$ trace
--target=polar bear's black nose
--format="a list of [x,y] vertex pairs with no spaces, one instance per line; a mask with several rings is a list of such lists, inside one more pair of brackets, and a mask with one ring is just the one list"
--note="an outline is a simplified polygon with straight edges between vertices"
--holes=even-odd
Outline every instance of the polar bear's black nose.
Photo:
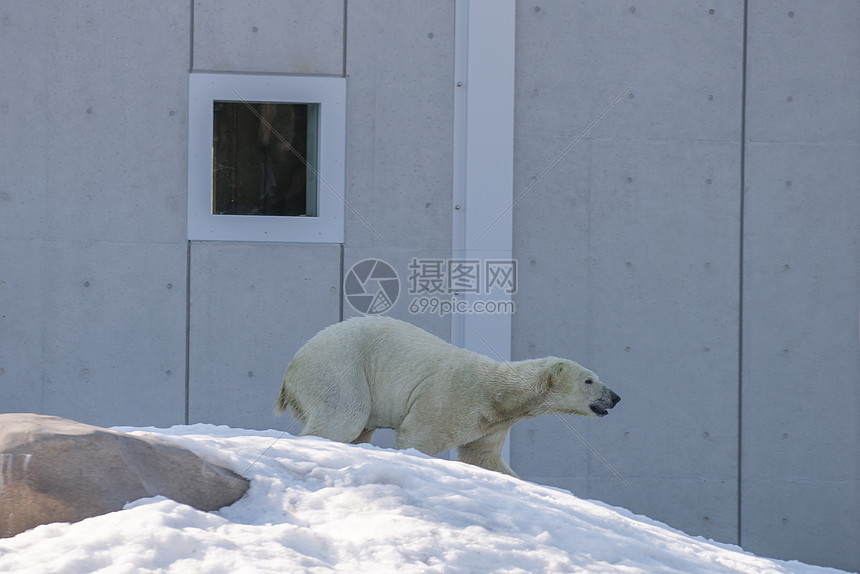
[[620,403],[621,398],[619,395],[614,392],[611,391],[611,402],[613,406],[614,407],[619,401]]

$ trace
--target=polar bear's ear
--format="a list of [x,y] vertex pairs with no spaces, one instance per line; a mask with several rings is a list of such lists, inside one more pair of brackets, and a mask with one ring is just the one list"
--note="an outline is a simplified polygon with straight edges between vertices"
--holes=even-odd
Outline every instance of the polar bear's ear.
[[551,379],[559,376],[562,371],[564,370],[565,366],[563,362],[558,362],[553,365],[549,370],[550,377]]

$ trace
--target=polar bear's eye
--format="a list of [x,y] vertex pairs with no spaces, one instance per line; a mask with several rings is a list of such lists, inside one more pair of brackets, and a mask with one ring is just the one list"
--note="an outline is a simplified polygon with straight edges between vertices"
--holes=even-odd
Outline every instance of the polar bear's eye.
[[589,385],[593,384],[593,380],[590,378],[589,378],[584,381],[585,384]]

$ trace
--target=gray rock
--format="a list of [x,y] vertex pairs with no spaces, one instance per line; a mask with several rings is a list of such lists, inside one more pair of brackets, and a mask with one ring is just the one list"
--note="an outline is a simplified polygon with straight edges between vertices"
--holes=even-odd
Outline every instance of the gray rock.
[[162,495],[204,511],[214,510],[231,504],[243,496],[250,484],[247,480],[227,469],[208,463],[187,449],[167,442],[135,436],[52,416],[13,413],[0,415],[0,537],[9,537],[38,525],[53,522],[71,522],[122,509],[126,503],[140,498]]

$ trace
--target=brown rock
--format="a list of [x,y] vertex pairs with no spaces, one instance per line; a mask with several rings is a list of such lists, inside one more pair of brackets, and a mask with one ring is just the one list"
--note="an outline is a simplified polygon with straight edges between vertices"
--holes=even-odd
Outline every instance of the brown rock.
[[8,537],[41,524],[53,522],[71,522],[122,509],[126,503],[140,498],[162,495],[204,511],[214,510],[231,504],[243,496],[249,485],[248,481],[227,469],[208,463],[184,447],[155,439],[144,438],[51,416],[13,413],[0,415],[0,537]]

